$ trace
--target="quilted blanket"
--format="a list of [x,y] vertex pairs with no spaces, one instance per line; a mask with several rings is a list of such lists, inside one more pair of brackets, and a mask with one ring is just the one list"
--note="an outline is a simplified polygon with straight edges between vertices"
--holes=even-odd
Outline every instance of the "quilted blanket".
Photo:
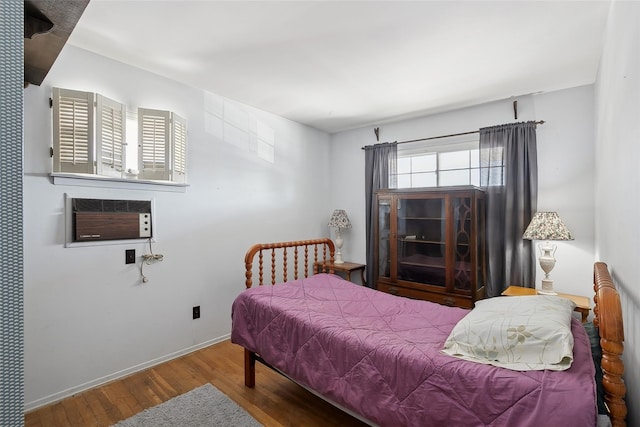
[[319,274],[308,278],[276,285],[255,287],[242,292],[233,303],[231,341],[259,354],[266,361],[296,381],[380,426],[595,426],[596,420],[595,379],[588,338],[580,322],[574,319],[574,362],[569,370],[519,372],[454,358],[440,352],[449,333],[468,310],[393,296],[353,284],[333,275]]

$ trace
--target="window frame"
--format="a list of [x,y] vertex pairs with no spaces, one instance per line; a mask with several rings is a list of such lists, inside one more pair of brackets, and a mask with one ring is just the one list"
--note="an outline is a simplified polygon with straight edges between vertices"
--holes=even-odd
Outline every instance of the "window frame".
[[[398,183],[402,182],[402,176],[409,176],[409,186],[400,187],[398,184],[397,188],[435,188],[462,185],[480,186],[480,162],[481,156],[479,144],[479,137],[470,137],[467,135],[462,138],[454,138],[450,137],[445,141],[422,141],[407,143],[405,147],[398,147],[397,159],[396,182]],[[475,161],[470,157],[468,161],[469,166],[465,168],[441,169],[441,154],[446,153],[462,152],[463,151],[468,151],[470,156],[474,150],[477,154],[477,158]],[[435,155],[435,169],[426,171],[413,172],[411,165],[408,173],[400,173],[400,161],[426,155]],[[454,184],[442,184],[442,172],[468,171],[468,179],[466,183]],[[431,173],[435,174],[435,185],[413,185],[414,176],[422,173]],[[471,174],[477,171],[475,177]]]

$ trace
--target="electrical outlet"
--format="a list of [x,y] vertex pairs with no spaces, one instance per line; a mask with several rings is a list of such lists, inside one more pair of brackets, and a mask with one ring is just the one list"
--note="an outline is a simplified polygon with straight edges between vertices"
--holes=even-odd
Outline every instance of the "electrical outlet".
[[135,262],[135,249],[128,249],[126,250],[125,251],[125,263],[128,264],[134,264]]
[[200,306],[197,306],[193,307],[193,319],[196,319],[200,318]]

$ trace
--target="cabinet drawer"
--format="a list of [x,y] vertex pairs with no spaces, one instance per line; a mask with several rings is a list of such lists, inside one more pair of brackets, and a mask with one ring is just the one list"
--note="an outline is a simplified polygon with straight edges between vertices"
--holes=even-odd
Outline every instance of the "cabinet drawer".
[[377,284],[377,290],[394,295],[410,298],[429,301],[449,306],[455,306],[465,308],[473,308],[474,304],[470,298],[466,297],[443,293],[433,292],[404,287],[393,284],[381,283]]

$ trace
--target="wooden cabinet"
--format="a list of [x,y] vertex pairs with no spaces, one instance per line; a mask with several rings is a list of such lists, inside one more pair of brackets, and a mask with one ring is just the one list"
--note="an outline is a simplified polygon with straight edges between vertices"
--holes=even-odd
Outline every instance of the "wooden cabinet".
[[485,200],[483,190],[473,187],[465,186],[427,189],[380,190],[377,194],[378,213],[376,223],[374,274],[377,290],[411,298],[427,300],[447,305],[472,308],[476,300],[485,298],[486,262],[485,237]]

